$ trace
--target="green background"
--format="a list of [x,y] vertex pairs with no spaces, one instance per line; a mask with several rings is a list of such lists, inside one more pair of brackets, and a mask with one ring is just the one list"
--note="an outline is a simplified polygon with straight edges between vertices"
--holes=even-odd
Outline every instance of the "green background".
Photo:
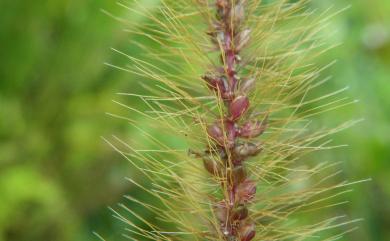
[[[109,50],[113,47],[132,53],[131,41],[134,37],[124,31],[121,23],[103,13],[102,8],[134,24],[143,23],[144,19],[133,15],[109,0],[38,0],[32,1],[0,0],[0,219],[0,241],[16,240],[25,241],[46,240],[51,241],[98,240],[91,232],[96,231],[109,240],[119,240],[123,225],[112,217],[107,207],[123,201],[122,195],[129,193],[138,195],[122,177],[131,174],[130,165],[105,144],[100,137],[115,134],[126,137],[133,137],[132,130],[126,122],[108,117],[104,112],[125,113],[120,107],[111,102],[117,92],[128,92],[138,87],[137,78],[126,73],[104,66],[104,62],[125,63],[124,59]],[[321,121],[328,123],[342,120],[364,118],[363,122],[335,136],[336,143],[348,143],[350,147],[332,152],[331,159],[343,161],[345,179],[350,181],[371,178],[372,181],[354,186],[354,192],[348,197],[352,203],[342,208],[353,218],[365,218],[363,222],[358,223],[359,229],[353,233],[346,236],[345,240],[390,241],[390,12],[390,0],[335,0],[329,1],[315,0],[314,4],[324,9],[335,4],[334,10],[350,5],[349,9],[334,17],[326,29],[329,33],[329,43],[343,43],[320,59],[325,64],[336,58],[339,62],[323,74],[334,76],[325,88],[334,89],[350,86],[347,96],[360,100],[358,104],[345,108],[340,112],[327,114]],[[144,6],[151,7],[158,5],[159,0],[142,0]]]

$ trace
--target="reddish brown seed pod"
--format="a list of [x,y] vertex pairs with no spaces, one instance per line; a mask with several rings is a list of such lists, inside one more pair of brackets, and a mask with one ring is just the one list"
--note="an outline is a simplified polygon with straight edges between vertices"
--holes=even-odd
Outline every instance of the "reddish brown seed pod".
[[229,88],[227,82],[226,77],[222,76],[216,76],[212,74],[207,74],[203,76],[202,77],[202,78],[206,83],[209,89],[213,90],[214,91],[219,91],[223,94],[229,91]]
[[209,89],[216,90],[220,84],[220,79],[217,78],[217,77],[210,75],[212,74],[209,74],[202,76],[202,78],[206,83]]
[[238,166],[234,167],[232,171],[232,175],[233,183],[236,185],[240,184],[242,182],[246,179],[247,175],[245,168],[241,165]]
[[222,128],[217,124],[215,123],[207,127],[207,132],[209,136],[210,137],[216,142],[219,144],[221,144],[223,143],[224,135]]
[[205,154],[202,158],[203,159],[203,163],[205,168],[209,173],[215,175],[219,175],[217,174],[221,172],[220,171],[221,167],[219,163],[210,155]]
[[239,231],[240,233],[241,238],[240,241],[248,241],[252,240],[255,236],[256,233],[255,228],[255,224],[253,223],[246,222],[241,226]]
[[240,202],[241,203],[246,203],[250,201],[254,198],[256,191],[256,182],[248,179],[246,179],[246,180],[238,185],[236,192],[236,197]]
[[223,146],[229,149],[230,148],[234,146],[234,140],[236,136],[236,128],[233,122],[225,121],[223,128],[219,123],[215,123],[207,127],[207,132],[209,136],[214,142],[220,146]]
[[248,97],[244,96],[237,96],[230,104],[230,106],[229,106],[231,118],[233,121],[238,119],[239,118],[248,110],[249,106],[249,101]]
[[239,133],[240,137],[247,138],[252,138],[257,137],[262,134],[263,134],[267,126],[267,121],[261,121],[255,120],[257,121],[250,121],[242,125],[243,126],[239,129]]
[[232,215],[232,219],[235,220],[242,220],[247,218],[248,216],[249,211],[248,210],[245,206],[241,205],[235,209]]
[[226,100],[230,100],[233,98],[234,94],[230,87],[229,86],[228,82],[225,76],[215,76],[211,74],[207,74],[207,75],[202,76],[202,78],[205,82],[208,88],[220,94],[223,99]]
[[254,156],[261,152],[262,151],[262,147],[261,144],[258,143],[258,144],[251,143],[247,142],[249,143],[244,143],[238,144],[235,146],[233,151],[234,151],[235,156],[241,159],[246,158],[244,157]]
[[237,128],[234,122],[229,121],[225,121],[225,129],[227,137],[227,146],[228,148],[233,147],[235,138],[237,135]]

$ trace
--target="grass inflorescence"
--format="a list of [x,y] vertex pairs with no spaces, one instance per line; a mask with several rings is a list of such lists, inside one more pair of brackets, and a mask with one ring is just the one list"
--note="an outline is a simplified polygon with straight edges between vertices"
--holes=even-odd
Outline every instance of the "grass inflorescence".
[[[128,179],[133,186],[143,191],[148,198],[138,199],[127,195],[131,206],[119,205],[133,218],[128,218],[123,212],[115,211],[115,216],[129,225],[125,236],[133,240],[216,240],[239,241],[262,240],[336,240],[352,229],[344,228],[342,232],[325,235],[325,231],[356,222],[341,215],[326,217],[316,216],[315,211],[346,203],[334,200],[350,191],[347,187],[354,183],[339,181],[337,163],[321,161],[314,153],[339,147],[332,145],[329,136],[354,124],[354,120],[331,128],[317,126],[314,121],[316,116],[355,102],[342,96],[344,89],[318,96],[312,94],[329,79],[321,77],[321,72],[332,65],[316,66],[315,59],[330,48],[321,34],[331,16],[330,12],[318,13],[309,7],[310,1],[216,0],[163,0],[158,8],[152,9],[137,5],[137,1],[119,4],[131,12],[147,19],[147,23],[140,25],[129,23],[125,31],[140,36],[131,45],[140,52],[142,58],[113,49],[131,62],[126,66],[112,66],[132,74],[141,81],[136,83],[148,90],[148,95],[136,93],[118,93],[137,102],[137,106],[116,102],[133,113],[128,117],[113,115],[125,119],[138,130],[139,135],[127,142],[115,137],[108,142],[131,163],[137,175]],[[139,205],[156,219],[151,221],[137,211]]]

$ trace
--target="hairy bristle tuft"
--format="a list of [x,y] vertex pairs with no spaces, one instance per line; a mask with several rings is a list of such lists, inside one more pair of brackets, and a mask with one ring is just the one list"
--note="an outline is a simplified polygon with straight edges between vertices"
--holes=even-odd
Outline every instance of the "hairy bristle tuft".
[[135,176],[127,179],[133,186],[143,191],[146,198],[126,197],[132,206],[141,207],[154,217],[154,222],[140,214],[137,208],[119,205],[126,212],[114,211],[116,217],[128,225],[126,236],[133,240],[215,240],[238,241],[263,240],[309,240],[315,237],[325,240],[335,240],[341,237],[348,227],[330,237],[323,236],[323,231],[355,223],[342,216],[330,217],[317,217],[315,211],[344,203],[334,202],[335,198],[348,192],[349,183],[338,179],[337,163],[322,161],[311,153],[334,148],[329,136],[353,125],[354,120],[332,128],[318,127],[315,122],[315,116],[355,102],[341,96],[344,89],[316,97],[314,91],[328,79],[321,79],[321,72],[330,66],[316,66],[315,59],[330,48],[321,32],[331,14],[319,14],[309,7],[307,0],[290,1],[232,0],[163,0],[158,8],[146,8],[134,1],[129,4],[119,3],[123,7],[147,20],[147,24],[137,25],[128,22],[126,30],[134,36],[131,47],[140,57],[117,50],[113,50],[129,60],[128,66],[111,66],[133,74],[149,94],[120,93],[138,103],[137,107],[119,102],[116,103],[132,112],[129,117],[113,115],[126,120],[139,131],[130,141],[124,141],[117,137],[107,140],[132,166]]

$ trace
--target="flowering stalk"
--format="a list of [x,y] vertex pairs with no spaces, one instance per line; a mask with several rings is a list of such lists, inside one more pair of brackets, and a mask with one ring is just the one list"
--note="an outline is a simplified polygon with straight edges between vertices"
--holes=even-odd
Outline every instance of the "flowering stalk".
[[[130,106],[118,101],[114,102],[133,112],[130,116],[112,115],[128,121],[140,134],[128,143],[116,137],[107,141],[133,166],[130,181],[133,188],[148,195],[148,202],[128,195],[129,207],[120,205],[130,217],[115,210],[115,216],[128,225],[129,237],[134,240],[208,240],[239,241],[262,240],[306,240],[327,229],[350,223],[338,216],[314,223],[311,219],[296,218],[298,214],[333,206],[333,198],[340,196],[346,191],[330,192],[350,184],[343,182],[333,184],[335,163],[321,162],[317,155],[312,163],[302,161],[304,156],[308,156],[314,151],[331,149],[327,136],[350,126],[353,122],[327,129],[311,128],[312,116],[349,104],[344,97],[336,97],[343,91],[337,91],[307,100],[310,91],[326,81],[317,80],[323,68],[317,68],[311,64],[314,58],[323,52],[321,39],[317,35],[324,21],[311,16],[309,11],[305,11],[308,0],[289,1],[233,0],[163,0],[160,7],[149,9],[142,5],[120,5],[147,21],[146,25],[136,26],[131,24],[126,31],[140,38],[130,46],[142,53],[138,58],[131,53],[114,50],[131,62],[125,66],[111,66],[133,74],[149,94],[139,93],[119,93],[132,99]],[[154,222],[145,219],[141,212],[156,217]],[[337,239],[337,235],[327,240]]]
[[255,119],[247,114],[250,104],[248,93],[253,90],[254,78],[240,78],[238,70],[244,66],[240,56],[240,51],[249,43],[250,29],[244,28],[245,14],[245,0],[216,0],[216,16],[212,28],[209,32],[212,41],[221,52],[220,58],[223,66],[215,68],[214,73],[210,73],[202,77],[208,86],[225,105],[223,117],[207,127],[207,133],[216,146],[210,144],[202,156],[205,168],[213,175],[217,175],[224,194],[224,199],[215,204],[215,213],[221,224],[221,232],[225,240],[232,240],[251,241],[255,236],[255,222],[249,218],[248,205],[255,195],[256,191],[256,184],[248,175],[244,162],[250,157],[259,155],[262,149],[260,142],[253,140],[264,132],[266,128],[266,122]]

